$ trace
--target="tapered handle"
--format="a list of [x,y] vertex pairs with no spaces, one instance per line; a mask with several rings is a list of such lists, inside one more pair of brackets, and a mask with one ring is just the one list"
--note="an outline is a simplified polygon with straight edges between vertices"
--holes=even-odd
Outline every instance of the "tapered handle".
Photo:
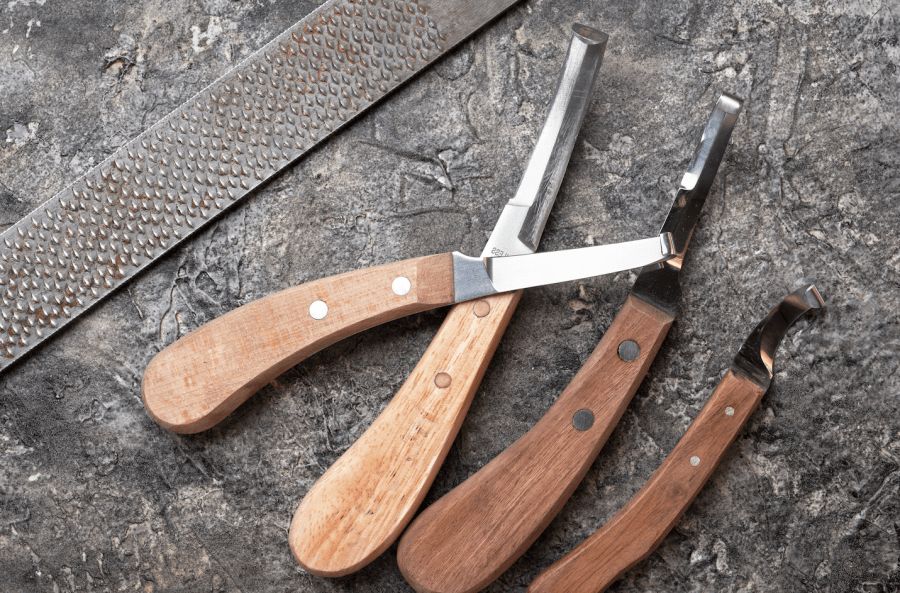
[[675,448],[640,491],[605,525],[571,552],[539,575],[528,588],[529,593],[597,593],[605,589],[625,572],[652,553],[698,494],[761,399],[765,389],[748,379],[729,371]]
[[670,316],[630,295],[607,332],[584,366],[546,414],[532,429],[478,472],[424,511],[415,519],[401,539],[398,554],[399,569],[418,592],[477,592],[495,579],[521,555],[560,510],[587,470],[623,413],[644,376],[673,320]]
[[396,540],[419,506],[452,444],[488,364],[521,296],[521,291],[458,304],[451,311],[413,372],[382,413],[369,428],[323,475],[301,501],[291,524],[289,540],[293,554],[307,571],[320,576],[337,577],[359,570],[382,553]]
[[315,352],[349,335],[397,318],[454,302],[452,254],[443,254],[404,261],[343,274],[293,287],[242,306],[202,326],[169,346],[153,358],[144,375],[142,389],[144,404],[151,417],[163,427],[178,433],[195,433],[213,426],[264,385]]

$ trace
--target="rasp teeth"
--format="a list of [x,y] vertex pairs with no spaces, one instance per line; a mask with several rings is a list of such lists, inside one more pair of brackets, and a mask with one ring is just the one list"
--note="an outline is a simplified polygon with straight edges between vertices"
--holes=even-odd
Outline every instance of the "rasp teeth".
[[0,245],[0,285],[4,286],[0,311],[0,369],[64,324],[248,192],[410,75],[417,60],[431,61],[442,52],[441,35],[423,7],[413,0],[339,0],[317,10],[255,54],[245,63],[121,149],[87,175],[2,234]]

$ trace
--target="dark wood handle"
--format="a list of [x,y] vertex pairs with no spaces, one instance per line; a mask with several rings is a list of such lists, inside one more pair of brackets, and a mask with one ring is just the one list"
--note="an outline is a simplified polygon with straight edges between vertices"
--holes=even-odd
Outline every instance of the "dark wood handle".
[[539,575],[528,588],[529,593],[600,593],[629,569],[652,553],[689,506],[719,463],[746,420],[758,404],[765,390],[751,381],[729,371],[672,452],[639,492],[605,525],[571,552]]
[[[268,382],[317,351],[343,338],[376,325],[417,312],[452,303],[454,299],[452,254],[443,254],[404,261],[343,274],[294,287],[255,301],[232,311],[195,330],[164,349],[149,364],[142,382],[143,402],[150,416],[163,427],[178,433],[193,433],[212,427]],[[313,318],[311,305],[318,300],[327,305],[327,314],[319,319]],[[399,295],[393,289],[394,280],[401,277],[410,281],[409,291]]]
[[378,556],[393,543],[412,518],[433,481],[453,442],[489,362],[521,296],[520,291],[458,304],[451,311],[410,376],[385,409],[360,438],[332,465],[303,498],[294,516],[289,533],[289,542],[294,556],[307,571],[320,576],[337,577],[359,570]]
[[[401,539],[398,554],[399,569],[418,592],[467,592],[480,590],[495,579],[515,561],[546,527],[575,489],[623,413],[644,376],[674,318],[633,297],[629,296],[604,337],[584,366],[546,414],[531,430],[478,472],[427,509],[415,519]],[[628,341],[636,342],[639,352],[629,346]],[[620,345],[625,359],[619,356]]]

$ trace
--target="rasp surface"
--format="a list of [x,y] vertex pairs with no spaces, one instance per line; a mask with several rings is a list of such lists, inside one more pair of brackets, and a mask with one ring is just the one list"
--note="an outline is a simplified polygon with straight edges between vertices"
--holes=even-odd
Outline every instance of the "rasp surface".
[[234,203],[441,54],[446,44],[437,24],[415,0],[337,0],[323,5],[48,201],[0,235],[0,371]]

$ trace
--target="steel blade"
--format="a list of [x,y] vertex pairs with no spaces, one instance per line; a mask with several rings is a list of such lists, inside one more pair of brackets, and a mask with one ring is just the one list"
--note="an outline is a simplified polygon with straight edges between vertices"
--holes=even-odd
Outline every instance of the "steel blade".
[[808,284],[795,291],[780,302],[756,327],[741,347],[732,364],[731,371],[745,376],[764,389],[768,389],[773,376],[773,369],[775,352],[788,330],[800,316],[810,311],[818,311],[824,307],[824,302],[815,285]]
[[665,261],[675,256],[671,233],[663,233],[657,237],[621,243],[543,253],[491,258],[472,258],[456,252],[452,253],[454,285],[454,300],[459,302],[492,294],[581,279],[637,268]]
[[546,119],[516,193],[504,208],[482,253],[482,257],[498,257],[533,253],[536,249],[565,173],[573,147],[589,105],[598,78],[598,74],[608,38],[606,34],[586,26],[575,24],[573,28],[573,35]]
[[304,154],[514,2],[510,0],[394,1],[330,0],[233,69],[0,235],[0,371],[10,365],[272,176]]
[[675,317],[682,295],[679,277],[685,253],[719,167],[743,104],[741,99],[726,93],[719,97],[689,166],[682,179],[681,186],[660,232],[671,232],[675,248],[675,257],[661,265],[655,265],[644,268],[633,286],[631,294]]
[[657,237],[614,244],[502,258],[488,258],[485,264],[492,283],[498,292],[502,292],[593,277],[641,267],[670,259],[674,254],[671,236],[667,233]]

